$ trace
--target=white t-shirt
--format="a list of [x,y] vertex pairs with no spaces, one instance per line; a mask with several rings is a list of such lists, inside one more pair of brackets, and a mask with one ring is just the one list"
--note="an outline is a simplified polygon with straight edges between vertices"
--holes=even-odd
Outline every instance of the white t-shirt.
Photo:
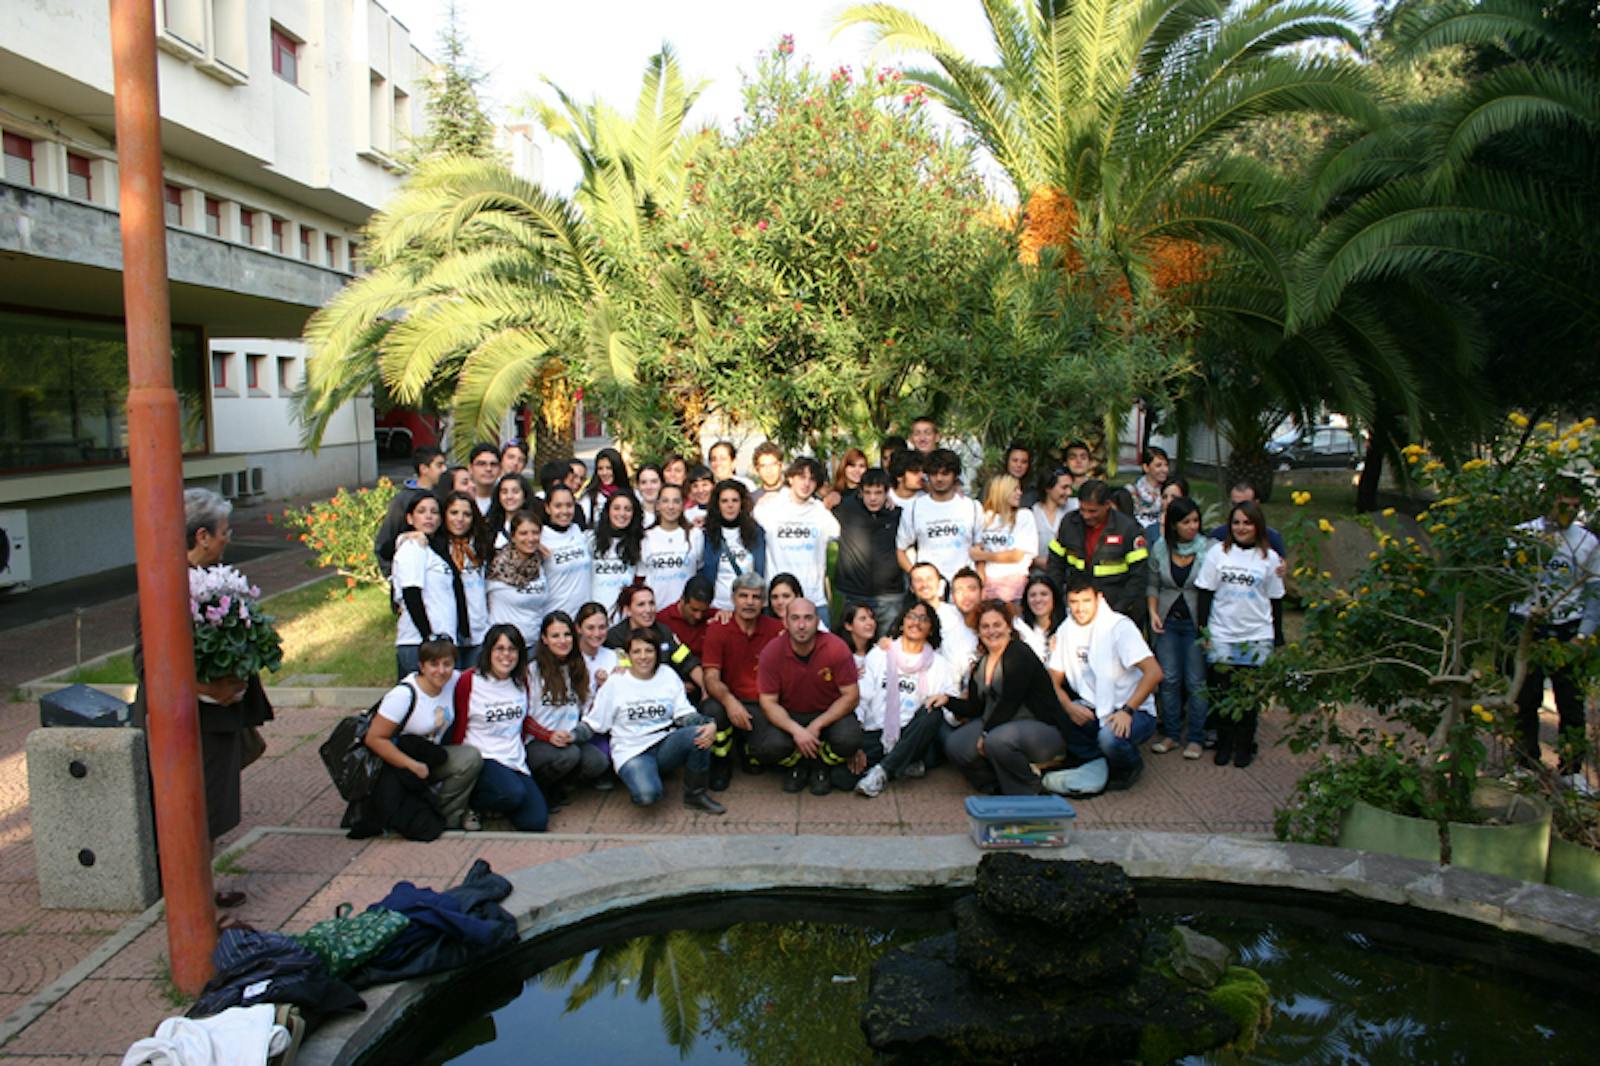
[[457,637],[457,604],[454,592],[453,573],[450,564],[424,542],[407,541],[398,545],[393,562],[391,580],[395,602],[400,604],[396,641],[397,646],[418,645],[431,635],[419,633],[403,602],[402,589],[419,587],[429,623],[435,633],[448,636],[454,641]]
[[942,503],[931,496],[921,496],[902,510],[897,537],[897,547],[908,552],[914,562],[932,563],[949,582],[961,568],[974,565],[969,552],[981,526],[981,506],[975,501],[958,493]]
[[468,627],[472,645],[481,644],[490,624],[485,573],[486,567],[481,564],[474,567],[466,567],[461,570],[461,577],[468,614]]
[[927,494],[921,491],[914,493],[908,497],[901,497],[892,487],[888,493],[888,501],[889,505],[897,507],[903,511],[906,508],[914,501],[923,497]]
[[[409,675],[384,696],[376,711],[378,716],[397,724],[406,722],[395,734],[419,736],[439,743],[454,721],[454,692],[460,673],[455,671],[436,697],[427,695],[418,683],[416,673]],[[412,707],[411,695],[415,692],[415,703]],[[406,713],[411,708],[409,718]]]
[[582,709],[575,693],[569,692],[567,701],[558,703],[553,701],[543,689],[541,677],[536,665],[530,664],[529,670],[532,716],[542,726],[552,731],[573,731],[579,722]]
[[941,645],[938,652],[949,661],[959,679],[964,679],[978,655],[979,645],[977,633],[967,625],[961,611],[951,603],[941,602],[934,605],[941,627]]
[[497,580],[487,581],[488,619],[490,625],[510,624],[516,627],[529,647],[536,648],[540,628],[549,600],[548,584],[543,567],[527,586],[516,587]]
[[612,648],[602,645],[595,655],[591,657],[580,648],[580,653],[583,657],[589,673],[590,705],[602,682],[597,675],[600,671],[604,671],[608,678],[618,670],[619,654]]
[[1277,571],[1281,561],[1277,553],[1268,548],[1265,555],[1255,548],[1228,547],[1223,545],[1207,551],[1195,580],[1195,587],[1215,593],[1208,626],[1213,644],[1271,641],[1274,637],[1271,600],[1284,596],[1284,585]]
[[492,494],[488,496],[478,496],[474,493],[473,501],[480,514],[486,516],[491,508],[495,498]]
[[722,532],[722,540],[715,550],[706,542],[703,551],[717,551],[717,566],[713,608],[720,610],[733,610],[732,583],[737,574],[729,560],[730,555],[742,573],[754,570],[754,559],[752,549],[744,543],[742,533],[736,528],[725,528]]
[[675,720],[696,713],[682,682],[670,667],[658,667],[651,680],[641,680],[626,670],[613,674],[596,694],[591,709],[584,715],[584,721],[595,733],[609,733],[613,766],[619,769],[632,758],[654,746],[673,729]]
[[664,530],[658,526],[645,531],[641,549],[641,559],[639,571],[654,594],[658,611],[680,600],[685,583],[699,570],[703,546],[703,533],[697,529]]
[[1077,501],[1070,497],[1065,506],[1058,512],[1053,523],[1045,510],[1043,503],[1036,503],[1029,508],[1034,520],[1038,547],[1034,555],[1043,555],[1051,541],[1057,538],[1060,522],[1073,509],[1070,505]]
[[875,647],[866,656],[860,682],[860,699],[855,712],[864,730],[882,730],[885,726],[888,706],[897,706],[901,726],[905,727],[928,699],[940,695],[953,696],[958,694],[959,678],[949,660],[938,654],[931,655],[929,668],[920,676],[906,672],[900,675],[898,699],[892,705],[888,693],[888,657],[886,652]]
[[992,582],[1005,578],[1026,577],[1039,551],[1039,538],[1034,517],[1029,509],[1018,509],[1014,515],[1014,522],[1009,526],[1002,525],[998,515],[992,516],[979,532],[978,547],[983,550],[997,552],[1020,550],[1025,552],[1025,558],[1013,563],[991,562],[985,563],[985,575]]
[[588,535],[588,543],[591,555],[591,599],[606,608],[609,617],[623,587],[633,583],[637,570],[636,566],[625,562],[619,555],[621,544],[615,539],[604,554],[597,553],[595,534],[591,531]]
[[527,773],[526,754],[523,742],[523,723],[530,710],[529,693],[508,679],[502,680],[475,673],[472,679],[467,722],[463,743],[477,748],[485,759],[491,759],[519,772]]
[[1048,662],[1050,647],[1053,642],[1052,637],[1047,637],[1044,631],[1036,628],[1019,617],[1013,620],[1013,627],[1019,637],[1036,655],[1042,663]]
[[753,515],[765,534],[768,578],[784,572],[793,574],[800,583],[804,596],[818,604],[826,604],[825,583],[828,544],[839,537],[840,527],[836,518],[819,500],[812,499],[796,504],[789,489],[765,495]]
[[[1083,671],[1083,686],[1078,690],[1079,702],[1095,711],[1097,718],[1104,720],[1127,702],[1143,678],[1143,673],[1134,666],[1153,655],[1134,622],[1119,614],[1109,631],[1099,639],[1111,639],[1113,650],[1112,659],[1118,671],[1113,683],[1114,701],[1111,707],[1094,706],[1097,679],[1093,667],[1095,657],[1087,644],[1073,648],[1067,637],[1067,628],[1075,625],[1070,617],[1062,624],[1046,665],[1049,670],[1059,672],[1069,679],[1074,675],[1067,662],[1068,655],[1078,655]],[[1137,707],[1147,713],[1155,714],[1154,693]],[[1110,611],[1103,603],[1099,610]]]
[[547,578],[549,597],[546,614],[560,609],[573,618],[581,606],[591,599],[592,563],[587,533],[574,522],[563,532],[548,526],[544,528],[540,544],[551,551],[543,566]]
[[1565,625],[1579,620],[1584,616],[1591,584],[1600,580],[1600,540],[1576,521],[1558,533],[1547,518],[1542,517],[1518,526],[1516,531],[1554,542],[1554,549],[1546,560],[1533,596],[1512,608],[1514,614],[1525,618],[1535,606],[1543,607],[1548,613],[1549,625]]

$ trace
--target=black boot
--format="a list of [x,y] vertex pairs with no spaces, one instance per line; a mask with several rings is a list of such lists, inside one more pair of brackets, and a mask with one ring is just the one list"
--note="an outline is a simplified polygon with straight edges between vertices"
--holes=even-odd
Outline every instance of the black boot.
[[733,755],[724,756],[713,756],[711,768],[709,774],[709,789],[714,792],[725,791],[730,787],[733,775]]
[[1246,713],[1236,727],[1236,734],[1234,740],[1234,752],[1232,762],[1235,767],[1242,768],[1249,766],[1252,761],[1256,751],[1255,737],[1259,712],[1252,711]]
[[1235,742],[1235,735],[1239,724],[1232,719],[1218,716],[1216,734],[1217,738],[1214,750],[1214,763],[1219,766],[1228,765],[1233,757]]
[[709,772],[705,770],[697,770],[686,769],[684,779],[683,805],[688,809],[701,811],[713,815],[721,815],[726,813],[726,808],[708,794],[707,788],[709,780]]

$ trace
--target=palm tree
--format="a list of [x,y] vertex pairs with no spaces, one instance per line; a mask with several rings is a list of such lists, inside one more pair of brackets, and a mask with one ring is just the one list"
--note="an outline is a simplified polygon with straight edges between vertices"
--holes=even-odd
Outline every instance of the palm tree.
[[651,225],[681,207],[682,164],[698,138],[682,135],[682,123],[698,89],[686,89],[669,50],[650,59],[632,125],[599,104],[578,107],[562,94],[568,116],[545,115],[547,125],[578,152],[585,179],[571,200],[514,176],[498,162],[454,155],[422,162],[393,202],[368,223],[364,248],[370,270],[311,317],[304,334],[312,350],[299,409],[309,444],[317,442],[337,407],[380,382],[402,404],[416,404],[429,394],[441,397],[457,427],[457,449],[495,434],[506,411],[527,399],[536,400],[544,430],[536,443],[541,461],[571,444],[571,415],[577,389],[588,382],[622,395],[638,384],[660,385],[660,374],[641,383],[640,367],[688,313],[670,279],[651,274],[644,248]]
[[1266,116],[1299,112],[1329,113],[1367,121],[1377,117],[1362,71],[1353,63],[1316,54],[1305,46],[1333,44],[1359,48],[1355,10],[1332,0],[1268,0],[1242,5],[1215,0],[981,0],[998,60],[993,66],[974,60],[908,10],[878,2],[844,10],[836,28],[866,25],[878,50],[928,55],[935,65],[905,75],[962,120],[1003,169],[1029,212],[1065,213],[1062,237],[1095,244],[1119,265],[1131,295],[1138,298],[1150,288],[1166,243],[1179,236],[1226,243],[1237,237],[1231,228],[1181,210],[1184,191],[1207,186],[1220,148],[1239,130]]

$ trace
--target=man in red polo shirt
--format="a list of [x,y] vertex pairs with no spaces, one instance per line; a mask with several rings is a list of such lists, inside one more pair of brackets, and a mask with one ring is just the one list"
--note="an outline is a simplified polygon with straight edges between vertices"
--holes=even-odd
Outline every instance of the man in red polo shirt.
[[758,662],[764,648],[784,633],[783,624],[762,611],[765,598],[765,582],[754,570],[737,574],[732,583],[733,615],[727,622],[712,622],[706,627],[701,660],[707,697],[701,704],[701,713],[714,720],[717,730],[712,749],[713,758],[709,786],[714,791],[723,791],[731,784],[736,739],[745,752],[745,764],[751,773],[760,773],[763,767],[751,757],[748,746],[754,722],[762,717],[759,705]]
[[862,725],[853,713],[859,698],[856,666],[850,649],[839,637],[819,630],[815,604],[798,597],[789,603],[784,621],[786,638],[772,640],[761,653],[758,670],[761,715],[756,718],[748,747],[756,760],[789,768],[782,789],[789,794],[800,791],[809,776],[813,796],[831,792],[830,768],[847,762],[863,745]]
[[710,620],[710,607],[714,594],[712,583],[702,575],[696,575],[687,582],[678,600],[657,613],[657,619],[669,629],[681,644],[685,645],[704,664],[704,648]]

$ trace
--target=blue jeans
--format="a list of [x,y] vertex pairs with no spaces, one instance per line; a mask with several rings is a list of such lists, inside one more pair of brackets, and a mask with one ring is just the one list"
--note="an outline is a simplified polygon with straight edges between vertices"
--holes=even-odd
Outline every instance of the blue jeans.
[[1113,771],[1130,769],[1143,763],[1138,747],[1156,731],[1156,719],[1150,714],[1140,711],[1134,714],[1127,738],[1118,737],[1106,723],[1098,721],[1082,725],[1075,724],[1068,738],[1067,749],[1075,757],[1085,761],[1104,757]]
[[548,809],[545,798],[533,778],[492,759],[484,758],[470,804],[474,809],[507,814],[516,830],[532,832],[544,832],[548,823]]
[[420,645],[396,645],[397,681],[401,681],[418,670]]
[[[1205,723],[1208,711],[1205,693],[1205,660],[1198,642],[1198,628],[1191,619],[1179,620],[1168,619],[1163,632],[1155,636],[1155,653],[1163,674],[1158,696],[1162,734],[1175,742],[1181,739],[1195,743],[1203,743]],[[1186,728],[1182,723],[1185,708],[1184,689],[1188,691]]]
[[685,725],[675,729],[649,749],[630,758],[618,768],[617,773],[627,789],[634,804],[638,806],[650,806],[658,801],[662,794],[661,774],[686,765],[689,771],[705,772],[709,770],[711,757],[710,749],[697,747],[694,742],[699,726]]
[[456,651],[456,661],[457,669],[462,671],[476,666],[480,650],[480,645],[458,645]]
[[877,622],[879,637],[887,636],[892,624],[904,608],[907,601],[905,591],[879,595],[869,595],[838,588],[837,593],[842,606],[847,607],[854,602],[862,602],[870,607]]

